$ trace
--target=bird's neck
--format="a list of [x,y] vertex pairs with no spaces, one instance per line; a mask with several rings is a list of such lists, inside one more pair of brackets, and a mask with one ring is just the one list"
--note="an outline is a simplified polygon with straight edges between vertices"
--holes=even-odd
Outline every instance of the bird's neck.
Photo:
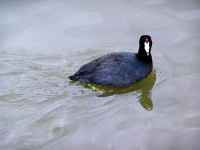
[[139,57],[137,58],[144,62],[151,63],[152,63],[152,57],[150,52],[148,56],[146,52],[144,49],[145,48],[139,48],[137,56]]

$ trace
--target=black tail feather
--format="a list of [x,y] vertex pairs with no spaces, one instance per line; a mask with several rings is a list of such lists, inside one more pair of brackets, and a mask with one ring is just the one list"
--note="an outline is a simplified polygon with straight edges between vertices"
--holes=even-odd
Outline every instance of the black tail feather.
[[79,80],[78,79],[76,75],[71,75],[73,76],[69,76],[69,79],[75,81]]

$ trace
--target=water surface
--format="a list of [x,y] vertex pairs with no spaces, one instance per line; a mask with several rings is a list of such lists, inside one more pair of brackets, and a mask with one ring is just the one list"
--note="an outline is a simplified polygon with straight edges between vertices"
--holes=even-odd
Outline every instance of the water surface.
[[[7,150],[36,150],[52,150],[56,149],[63,150],[86,150],[90,149],[97,150],[147,150],[151,149],[158,150],[199,150],[200,128],[200,62],[199,58],[200,54],[199,47],[200,32],[199,28],[200,20],[200,2],[196,0],[187,1],[183,0],[156,0],[140,1],[126,0],[92,1],[88,0],[84,1],[45,0],[13,1],[0,1],[0,123],[0,149]],[[70,82],[67,77],[72,74],[84,64],[103,55],[114,52],[122,51],[137,52],[139,36],[143,34],[151,34],[153,41],[152,51],[154,66],[154,70],[146,79],[125,89],[98,89]]]

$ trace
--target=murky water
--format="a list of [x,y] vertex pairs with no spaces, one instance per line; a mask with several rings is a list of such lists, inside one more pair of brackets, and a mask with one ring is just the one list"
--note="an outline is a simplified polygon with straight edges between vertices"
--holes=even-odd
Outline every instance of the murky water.
[[[23,1],[0,1],[0,132],[0,149],[5,150],[41,150],[67,150],[145,150],[199,150],[200,128],[200,53],[200,31],[199,27],[200,21],[200,0],[194,0],[189,1],[183,0],[156,0],[140,1],[126,0],[92,1],[88,0],[84,1],[45,0]],[[152,51],[154,64],[154,71],[144,80],[126,88],[95,87],[91,85],[81,85],[77,83],[70,82],[67,77],[72,74],[84,64],[96,58],[109,53],[120,51],[128,51],[137,52],[139,36],[143,34],[151,34],[153,41]]]

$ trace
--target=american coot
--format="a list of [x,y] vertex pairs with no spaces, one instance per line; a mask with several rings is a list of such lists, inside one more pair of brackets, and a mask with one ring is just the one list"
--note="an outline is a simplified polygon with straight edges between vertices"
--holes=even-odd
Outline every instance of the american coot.
[[150,36],[148,35],[143,35],[140,37],[139,44],[139,48],[138,53],[120,52],[109,54],[99,58],[82,66],[73,76],[69,76],[69,80],[70,79],[74,81],[78,81],[93,84],[101,85],[122,86],[127,86],[140,80],[145,78],[152,70],[153,66],[151,54],[152,41]]

